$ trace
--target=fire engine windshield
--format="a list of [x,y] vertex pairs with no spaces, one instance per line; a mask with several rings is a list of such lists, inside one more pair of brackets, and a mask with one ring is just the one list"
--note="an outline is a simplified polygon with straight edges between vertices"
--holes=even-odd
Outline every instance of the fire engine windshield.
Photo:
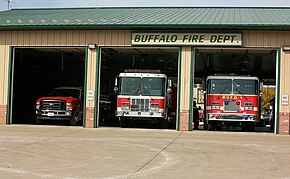
[[146,77],[142,78],[136,77],[123,77],[119,79],[120,83],[119,82],[120,95],[134,95],[153,96],[163,96],[165,93],[165,78],[158,78]]
[[211,79],[207,81],[207,93],[210,94],[239,94],[246,95],[244,94],[251,95],[257,95],[259,92],[258,84],[258,80],[246,79]]
[[258,86],[258,82],[257,80],[241,79],[234,79],[233,82],[233,90],[234,94],[242,94],[257,95],[259,92]]
[[230,79],[212,79],[207,81],[207,93],[210,94],[231,94],[232,92],[232,80]]

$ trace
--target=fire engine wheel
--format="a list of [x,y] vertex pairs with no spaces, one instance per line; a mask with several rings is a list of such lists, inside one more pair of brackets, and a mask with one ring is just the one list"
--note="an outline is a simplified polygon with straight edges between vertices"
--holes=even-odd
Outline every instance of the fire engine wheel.
[[215,130],[215,125],[216,124],[212,123],[209,122],[207,126],[209,131],[211,131]]
[[168,129],[169,128],[169,124],[168,121],[164,120],[166,119],[161,119],[158,124],[158,127],[162,129]]
[[75,112],[70,120],[70,125],[75,126],[77,125],[79,120],[80,120],[80,116],[78,112]]
[[128,126],[128,122],[126,118],[120,118],[120,127],[122,128],[126,128]]
[[253,123],[250,123],[242,125],[241,129],[242,131],[255,132],[255,124]]

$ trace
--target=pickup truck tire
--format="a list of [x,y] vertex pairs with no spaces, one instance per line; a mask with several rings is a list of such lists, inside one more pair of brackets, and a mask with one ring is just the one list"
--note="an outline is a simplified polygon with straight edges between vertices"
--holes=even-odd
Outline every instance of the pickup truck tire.
[[72,116],[70,120],[70,125],[75,126],[77,125],[80,120],[80,117],[79,112],[75,112]]
[[36,124],[42,124],[42,120],[37,118],[36,119]]

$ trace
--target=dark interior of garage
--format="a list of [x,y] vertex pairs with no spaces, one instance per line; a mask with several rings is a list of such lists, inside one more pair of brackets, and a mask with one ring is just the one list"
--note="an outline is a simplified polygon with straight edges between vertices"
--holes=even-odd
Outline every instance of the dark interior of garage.
[[270,49],[244,49],[210,48],[200,48],[196,50],[196,59],[195,78],[205,78],[210,75],[221,74],[228,74],[247,75],[259,77],[260,81],[264,82],[265,85],[275,85],[276,73],[276,50]]
[[177,77],[178,73],[178,62],[179,48],[150,48],[103,48],[101,52],[101,84],[100,86],[101,100],[105,99],[110,101],[111,105],[106,107],[110,108],[110,114],[108,114],[100,104],[99,119],[99,126],[118,126],[119,124],[118,120],[115,116],[116,104],[117,100],[117,96],[113,89],[114,89],[115,78],[122,72],[127,69],[139,69],[160,70],[160,72],[165,74],[169,77]]
[[16,48],[13,63],[13,86],[12,113],[12,124],[35,124],[35,103],[37,98],[48,95],[53,88],[58,87],[84,87],[85,59],[85,48]]

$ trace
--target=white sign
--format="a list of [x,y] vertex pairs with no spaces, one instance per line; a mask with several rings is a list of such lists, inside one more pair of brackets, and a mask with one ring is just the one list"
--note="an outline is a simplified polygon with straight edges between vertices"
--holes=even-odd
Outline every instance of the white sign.
[[131,41],[132,45],[196,45],[217,46],[241,46],[242,44],[242,37],[241,33],[132,33],[132,37]]
[[288,105],[289,104],[288,95],[289,94],[286,94],[282,95],[282,99],[281,102],[282,100],[282,105]]
[[93,90],[89,90],[87,94],[87,99],[90,100],[94,100],[94,91]]

